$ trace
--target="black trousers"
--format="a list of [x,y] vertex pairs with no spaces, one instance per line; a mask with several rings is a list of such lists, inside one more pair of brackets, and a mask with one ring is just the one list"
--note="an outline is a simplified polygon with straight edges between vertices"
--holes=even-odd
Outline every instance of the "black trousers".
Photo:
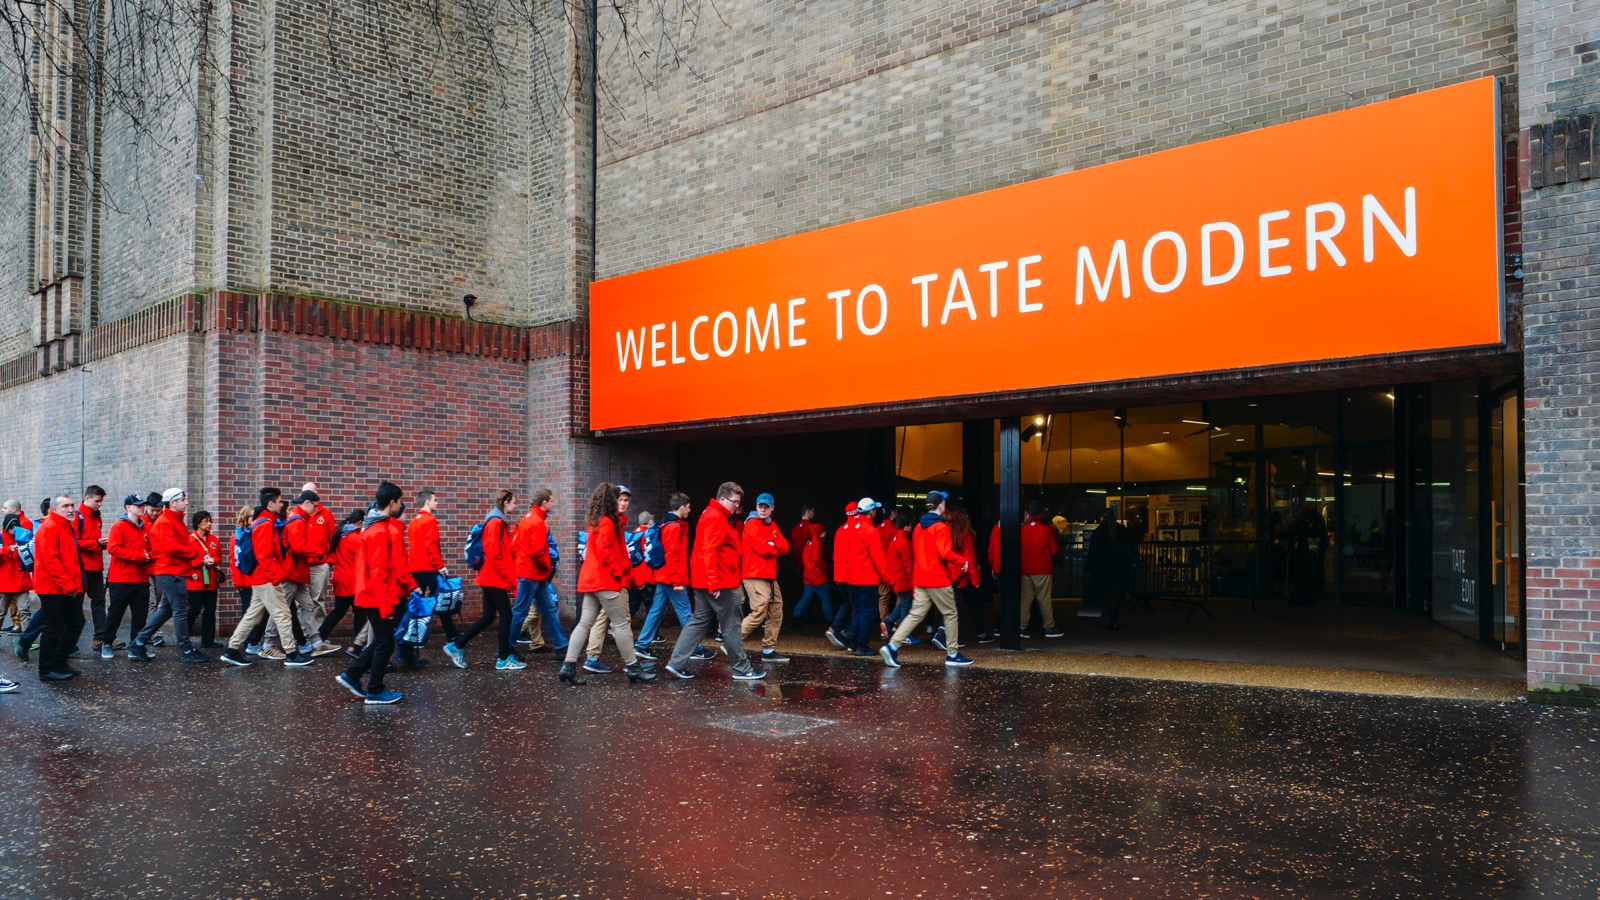
[[39,673],[41,679],[49,672],[70,671],[68,664],[68,655],[75,645],[77,637],[84,625],[81,594],[40,595],[41,609],[44,616],[38,653]]
[[457,647],[463,647],[474,637],[490,625],[497,623],[498,647],[498,658],[503,659],[511,655],[511,609],[509,592],[504,589],[483,586],[483,612],[479,619],[458,637],[453,640]]
[[[98,571],[85,571],[83,575],[84,593],[89,597],[90,611],[94,635],[103,630],[107,609],[107,591],[103,573]],[[76,646],[85,625],[81,623],[73,637],[73,645]]]
[[[986,634],[985,615],[985,609],[987,605],[987,595],[977,587],[961,587],[956,590],[966,610],[961,618],[963,626],[970,622],[973,629],[974,640],[979,635]],[[966,643],[958,635],[956,640]]]
[[145,628],[149,612],[149,582],[113,583],[109,585],[109,606],[102,624],[96,633],[96,639],[104,643],[114,643],[125,613],[131,610],[130,637],[137,634]]
[[373,632],[373,637],[354,664],[345,673],[360,687],[363,677],[368,678],[365,691],[373,695],[384,690],[384,677],[391,668],[390,664],[395,648],[394,632],[398,623],[399,607],[388,617],[379,616],[377,610],[358,610],[358,619],[363,611],[370,613]]
[[200,622],[199,635],[202,647],[215,647],[216,628],[217,590],[213,588],[208,590],[189,590],[188,628],[191,635],[196,634],[196,621]]
[[[332,631],[344,617],[353,607],[353,596],[335,596],[333,607],[319,627],[319,637],[324,640],[328,638]],[[358,631],[361,625],[362,621],[358,613],[357,624]]]

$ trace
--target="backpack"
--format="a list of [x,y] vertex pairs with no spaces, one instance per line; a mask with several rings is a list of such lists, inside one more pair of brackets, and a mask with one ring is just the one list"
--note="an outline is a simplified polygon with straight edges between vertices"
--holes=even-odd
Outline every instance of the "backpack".
[[644,534],[642,539],[644,558],[645,563],[653,570],[662,568],[665,564],[664,546],[661,541],[662,523],[654,522]]
[[20,568],[26,572],[32,572],[34,568],[34,560],[35,556],[33,540],[34,532],[19,525],[13,528],[13,536],[16,540],[16,551]]
[[586,557],[587,543],[588,536],[586,531],[579,530],[577,537],[578,564],[581,566]]
[[236,527],[233,533],[232,556],[232,565],[240,574],[247,575],[253,574],[257,566],[257,559],[254,552],[250,527]]
[[486,516],[484,521],[475,525],[470,531],[464,549],[465,558],[469,567],[476,571],[481,569],[485,561],[485,553],[483,545],[483,538],[485,527],[492,516]]
[[547,534],[547,540],[552,572],[553,574],[559,564],[560,558],[558,546],[553,534]]
[[440,576],[437,580],[437,589],[435,595],[435,611],[442,614],[455,612],[460,609],[463,599],[462,580],[458,577],[448,577]]
[[646,561],[643,544],[644,532],[634,531],[624,536],[625,543],[630,563],[635,566],[642,564]]

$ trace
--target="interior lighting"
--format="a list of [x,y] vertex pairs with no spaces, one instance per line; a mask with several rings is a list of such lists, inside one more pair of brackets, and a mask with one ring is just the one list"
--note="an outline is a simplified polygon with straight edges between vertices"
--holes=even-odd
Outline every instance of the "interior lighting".
[[1187,424],[1201,425],[1210,427],[1211,423],[1206,421],[1184,419],[1180,422]]
[[1085,493],[1098,494],[1107,494],[1107,490],[1103,489],[1086,489]]
[[1186,490],[1193,491],[1205,491],[1208,489],[1202,485],[1191,485],[1186,487]]
[[1320,477],[1335,477],[1335,473],[1331,472],[1324,472],[1320,471],[1315,474]]

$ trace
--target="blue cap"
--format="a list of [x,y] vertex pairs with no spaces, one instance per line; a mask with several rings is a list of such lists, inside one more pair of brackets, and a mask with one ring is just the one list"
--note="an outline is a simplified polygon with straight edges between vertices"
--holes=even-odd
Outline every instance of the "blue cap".
[[880,505],[870,497],[864,497],[857,503],[857,510],[859,514],[864,514],[880,508]]
[[770,493],[761,493],[756,500],[757,505],[775,506],[775,501],[773,497]]
[[144,506],[144,498],[137,494],[130,494],[125,497],[123,503],[124,506]]
[[927,495],[925,502],[929,507],[935,507],[940,503],[948,500],[950,495],[946,492],[938,490],[930,490]]

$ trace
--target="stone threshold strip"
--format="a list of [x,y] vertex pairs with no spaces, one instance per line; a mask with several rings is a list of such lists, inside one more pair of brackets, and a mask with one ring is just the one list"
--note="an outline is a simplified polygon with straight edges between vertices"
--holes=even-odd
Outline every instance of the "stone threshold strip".
[[333,298],[273,293],[224,292],[188,293],[161,300],[117,320],[93,326],[73,348],[77,351],[58,368],[41,368],[35,349],[0,364],[0,389],[8,388],[183,333],[232,332],[273,332],[322,337],[414,349],[513,360],[535,360],[586,353],[585,332],[574,319],[529,327],[474,321],[448,315],[372,305]]

